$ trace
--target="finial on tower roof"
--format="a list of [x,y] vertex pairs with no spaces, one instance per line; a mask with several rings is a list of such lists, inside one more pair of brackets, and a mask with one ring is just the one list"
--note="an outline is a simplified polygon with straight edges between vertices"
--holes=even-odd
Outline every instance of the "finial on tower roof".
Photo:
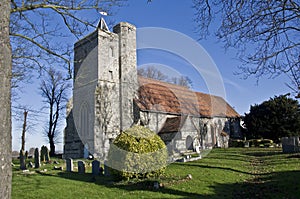
[[101,17],[100,22],[98,24],[98,28],[100,28],[102,30],[110,32],[110,31],[104,19],[104,18]]

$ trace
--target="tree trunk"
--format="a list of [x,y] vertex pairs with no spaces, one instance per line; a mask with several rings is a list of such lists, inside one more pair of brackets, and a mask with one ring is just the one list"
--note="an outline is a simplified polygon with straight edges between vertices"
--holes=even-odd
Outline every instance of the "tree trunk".
[[22,141],[21,150],[24,151],[25,151],[25,137],[27,122],[27,117],[28,111],[26,110],[24,110],[24,119],[22,132],[21,143]]
[[53,137],[49,138],[50,150],[50,154],[49,152],[50,157],[53,157],[55,154],[55,145]]
[[11,162],[11,71],[12,73],[11,51],[9,35],[10,4],[12,2],[9,0],[0,0],[0,8],[1,12],[0,17],[0,105],[1,109],[0,120],[0,198],[7,199],[11,198],[11,179],[12,175]]

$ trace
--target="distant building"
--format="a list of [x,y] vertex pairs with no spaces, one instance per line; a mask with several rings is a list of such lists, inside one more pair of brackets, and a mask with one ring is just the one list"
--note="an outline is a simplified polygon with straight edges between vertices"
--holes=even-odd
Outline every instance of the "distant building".
[[191,150],[197,150],[203,148],[221,147],[226,145],[229,137],[239,137],[240,133],[239,124],[240,116],[223,98],[190,90],[184,87],[155,80],[137,76],[136,29],[132,24],[122,22],[113,28],[113,33],[109,31],[103,19],[96,31],[90,34],[76,43],[74,49],[75,53],[74,68],[74,84],[73,97],[67,107],[67,123],[64,136],[64,156],[75,158],[87,157],[90,153],[100,159],[105,159],[111,143],[119,133],[135,124],[143,125],[158,133],[167,145],[170,154],[176,154]]

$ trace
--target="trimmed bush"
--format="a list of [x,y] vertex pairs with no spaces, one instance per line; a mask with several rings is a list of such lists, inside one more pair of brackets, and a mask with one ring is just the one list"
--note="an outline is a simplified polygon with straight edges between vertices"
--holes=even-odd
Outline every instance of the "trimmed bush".
[[234,139],[230,139],[229,142],[229,147],[244,147],[245,143],[244,140]]
[[251,148],[252,147],[274,147],[274,143],[273,140],[269,139],[252,139],[250,140],[249,140]]
[[166,165],[167,165],[168,155],[166,146],[159,136],[154,132],[147,128],[142,126],[133,126],[133,127],[119,134],[112,144],[110,145],[110,149],[108,155],[108,159],[107,164],[111,169],[110,173],[119,179],[146,178],[153,177],[157,177],[164,173]]

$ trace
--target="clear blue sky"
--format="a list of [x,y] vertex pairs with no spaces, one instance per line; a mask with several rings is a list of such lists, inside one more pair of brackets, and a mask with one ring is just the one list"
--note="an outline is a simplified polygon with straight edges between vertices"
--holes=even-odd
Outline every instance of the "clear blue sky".
[[[243,81],[242,76],[235,76],[233,72],[237,71],[237,67],[240,63],[235,59],[235,50],[231,49],[225,50],[220,42],[212,34],[205,40],[200,40],[199,43],[207,52],[215,63],[223,79],[226,97],[226,101],[232,106],[242,115],[249,111],[250,105],[258,104],[276,95],[285,94],[291,91],[284,83],[289,81],[284,75],[273,80],[266,77],[260,79],[257,86],[255,78],[249,78]],[[124,21],[134,24],[137,28],[150,27],[157,27],[170,29],[186,35],[198,42],[199,37],[195,31],[197,24],[193,21],[194,17],[194,9],[193,11],[191,0],[153,0],[151,4],[144,0],[129,0],[126,6],[116,9],[114,15],[105,17],[107,22],[112,21],[116,23]],[[138,51],[138,65],[142,65],[150,63],[156,63],[173,67],[179,74],[187,76],[193,81],[192,85],[193,89],[202,92],[208,92],[205,82],[192,68],[188,63],[174,55],[163,52],[147,50]],[[46,123],[45,114],[41,114],[41,117],[30,119],[35,121],[34,126],[28,130],[26,142],[26,149],[33,147],[39,147],[43,145],[47,145],[47,140],[42,136],[41,131],[43,131],[42,125]],[[38,81],[31,85],[26,85],[26,92],[23,93],[20,103],[24,105],[28,105],[36,110],[42,108],[42,99],[38,92]],[[20,150],[21,123],[13,122],[13,150]],[[58,150],[62,151],[62,143],[57,146]],[[62,124],[61,133],[63,129],[64,124]],[[213,24],[213,27],[219,24]],[[75,41],[74,38],[70,43]],[[94,17],[100,17],[95,15]]]

